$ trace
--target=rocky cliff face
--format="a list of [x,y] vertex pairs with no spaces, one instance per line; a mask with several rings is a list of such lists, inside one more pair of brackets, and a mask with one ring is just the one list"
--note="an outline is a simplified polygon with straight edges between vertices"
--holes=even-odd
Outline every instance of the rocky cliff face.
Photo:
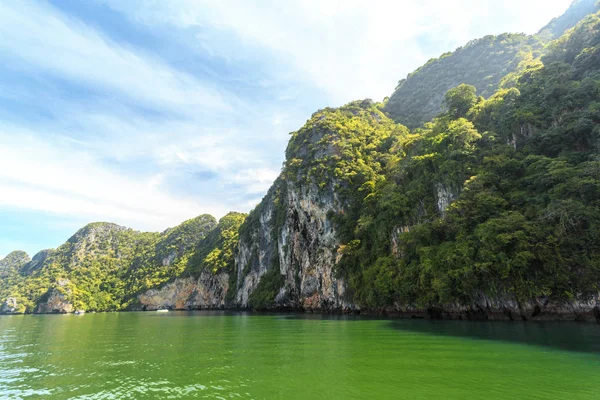
[[285,284],[275,298],[277,305],[299,307],[311,310],[338,310],[352,307],[344,298],[345,290],[345,283],[343,279],[337,279],[334,275],[339,239],[333,224],[328,215],[341,212],[343,208],[334,190],[329,190],[324,193],[312,184],[304,188],[291,185],[288,188],[286,219],[278,234],[278,251],[280,270],[285,277]]
[[32,274],[43,266],[47,259],[51,256],[54,251],[53,249],[46,249],[48,250],[43,250],[34,255],[32,259],[20,269],[20,274],[27,276]]
[[543,296],[526,302],[520,302],[508,294],[492,297],[480,292],[475,300],[470,304],[449,303],[434,307],[425,308],[408,305],[396,304],[392,307],[387,307],[377,310],[367,310],[366,312],[398,317],[411,318],[440,319],[471,320],[543,321],[550,321],[557,320],[590,322],[595,321],[600,323],[600,295],[563,302],[552,301]]
[[273,288],[276,293],[272,307],[318,310],[340,310],[352,306],[344,300],[345,282],[333,275],[339,241],[332,223],[328,218],[328,214],[341,211],[342,207],[334,191],[320,191],[313,183],[303,187],[295,182],[280,183],[278,201],[270,194],[264,200],[258,216],[259,225],[240,239],[238,256],[236,257],[237,277],[237,292],[235,305],[239,307],[252,306],[252,294],[257,288],[261,278],[273,269],[280,275],[279,286]]
[[35,313],[61,313],[61,314],[74,312],[74,307],[69,298],[72,295],[73,289],[72,283],[67,279],[59,279],[53,288],[49,289],[45,296],[45,300],[39,303],[38,307],[36,308]]
[[209,272],[202,272],[199,278],[188,277],[186,278],[179,278],[159,288],[150,290],[138,296],[138,303],[131,308],[134,310],[147,310],[151,311],[164,308],[168,309],[179,310],[220,309],[225,307],[225,299],[229,286],[229,275],[225,273],[213,274]]
[[[339,240],[328,214],[342,210],[334,192],[321,193],[314,185],[303,187],[279,182],[279,197],[273,191],[264,198],[255,216],[256,224],[252,229],[247,229],[240,238],[235,259],[235,269],[231,274],[225,273],[214,274],[209,271],[203,271],[199,278],[179,278],[158,289],[152,289],[138,296],[138,303],[132,309],[154,310],[160,308],[178,309],[235,308],[280,308],[331,311],[340,311],[353,308],[352,304],[344,300],[345,282],[334,275]],[[264,279],[277,281],[275,286],[268,288],[271,302],[258,304],[253,296],[264,289],[259,286]],[[283,214],[277,224],[278,212]],[[228,287],[233,278],[234,286]]]
[[7,314],[19,313],[19,306],[17,298],[13,297],[8,297],[2,304],[0,307],[0,313]]
[[336,265],[339,260],[338,251],[342,243],[335,218],[344,218],[368,193],[368,189],[361,186],[376,181],[380,167],[378,148],[399,128],[369,101],[351,103],[338,109],[326,109],[314,114],[304,127],[294,133],[286,153],[286,165],[280,177],[255,211],[251,213],[241,231],[239,249],[236,259],[237,277],[235,305],[239,307],[266,308],[287,308],[326,311],[350,310],[355,308],[347,293],[347,285],[343,277],[336,273]]

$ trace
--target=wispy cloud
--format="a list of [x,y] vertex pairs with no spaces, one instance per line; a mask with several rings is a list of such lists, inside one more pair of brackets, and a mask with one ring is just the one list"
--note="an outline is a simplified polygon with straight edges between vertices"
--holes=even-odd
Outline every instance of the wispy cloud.
[[178,111],[183,108],[187,113],[199,108],[206,109],[230,110],[236,98],[230,93],[224,96],[209,85],[170,67],[155,57],[136,49],[114,43],[75,19],[69,18],[42,3],[31,3],[26,1],[0,3],[0,48],[6,61],[16,67],[29,66],[29,72],[41,70],[72,82],[88,85],[92,88],[101,91],[113,91],[138,103]]
[[[291,0],[283,2],[276,0],[253,1],[233,0],[218,2],[207,0],[182,0],[175,2],[142,3],[133,1],[105,0],[106,3],[148,24],[168,24],[186,28],[209,26],[219,31],[232,31],[249,46],[258,46],[269,49],[307,80],[327,90],[339,104],[352,99],[370,97],[380,99],[389,94],[398,80],[416,68],[429,58],[445,51],[451,50],[471,39],[484,35],[512,31],[533,33],[552,18],[565,10],[571,0],[507,0],[503,1],[459,0],[448,1],[426,0],[411,0],[407,1],[381,0],[366,2],[362,0]],[[425,36],[438,46],[424,47],[420,41]],[[228,48],[214,50],[227,55]]]
[[56,213],[82,215],[93,220],[112,220],[147,229],[161,229],[176,221],[182,221],[203,211],[221,215],[225,210],[220,207],[213,207],[182,199],[175,198],[161,191],[152,179],[142,180],[130,179],[103,167],[89,154],[44,141],[31,135],[27,132],[20,132],[1,128],[0,139],[3,144],[0,151],[0,205]]
[[[5,100],[42,108],[47,119],[34,114],[28,122],[0,124],[0,207],[76,215],[88,220],[111,220],[141,229],[162,229],[204,212],[219,216],[241,205],[245,206],[246,191],[255,192],[257,183],[264,187],[271,183],[246,171],[270,169],[260,156],[260,149],[247,145],[257,137],[239,122],[245,122],[236,113],[252,116],[257,110],[229,90],[175,68],[159,57],[127,43],[116,43],[100,32],[44,3],[24,1],[0,4],[0,48],[5,67],[21,71],[21,75],[36,77],[34,86],[29,82],[22,86],[6,81],[0,82]],[[194,180],[195,170],[208,171],[221,182],[235,184],[228,195]],[[74,85],[85,95],[77,96],[53,91],[56,85]],[[186,184],[180,180],[187,172],[191,181]]]

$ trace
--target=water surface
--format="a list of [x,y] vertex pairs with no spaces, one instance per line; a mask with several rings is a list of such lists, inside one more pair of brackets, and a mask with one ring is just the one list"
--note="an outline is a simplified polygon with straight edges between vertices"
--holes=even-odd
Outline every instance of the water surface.
[[330,318],[302,315],[270,315],[188,312],[153,313],[148,312],[74,315],[0,316],[0,398],[83,399],[218,398],[348,399],[353,398],[442,399],[600,399],[600,325],[568,323],[524,323],[392,320],[353,318]]

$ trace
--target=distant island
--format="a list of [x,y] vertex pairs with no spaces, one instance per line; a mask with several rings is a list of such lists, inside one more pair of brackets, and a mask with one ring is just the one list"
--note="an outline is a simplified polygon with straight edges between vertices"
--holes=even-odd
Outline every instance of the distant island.
[[363,100],[315,112],[302,128],[292,134],[281,173],[258,206],[247,215],[233,212],[218,220],[205,214],[161,233],[138,232],[112,223],[92,223],[82,228],[57,249],[43,250],[32,257],[18,250],[0,260],[0,312],[5,314],[174,309],[239,309],[381,314],[423,318],[538,320],[543,319],[600,320],[600,4],[593,0],[579,0],[535,35],[505,34],[478,39],[428,62],[400,82],[392,95],[381,102]]

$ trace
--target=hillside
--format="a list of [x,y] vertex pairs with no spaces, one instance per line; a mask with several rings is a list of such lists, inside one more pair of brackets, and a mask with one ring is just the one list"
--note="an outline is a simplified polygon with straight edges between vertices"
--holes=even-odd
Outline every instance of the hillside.
[[401,80],[385,106],[386,113],[398,123],[403,124],[410,128],[416,128],[431,120],[444,110],[443,103],[445,92],[463,83],[475,86],[477,95],[488,98],[499,89],[513,87],[515,77],[529,65],[536,62],[545,53],[545,47],[548,42],[561,36],[587,15],[600,10],[597,0],[576,0],[563,15],[553,20],[536,35],[532,36],[521,34],[504,34],[496,36],[487,36],[470,42],[452,52],[445,53],[439,58],[430,60],[424,65]]
[[572,4],[564,14],[554,19],[540,30],[537,35],[547,41],[553,40],[563,35],[568,30],[572,28],[588,15],[593,14],[600,11],[600,2],[597,0],[574,0]]
[[523,68],[540,56],[544,44],[536,38],[521,34],[505,34],[497,36],[488,36],[470,42],[466,45],[430,61],[400,81],[384,108],[392,119],[411,128],[415,128],[430,120],[442,111],[445,92],[464,82],[477,88],[477,94],[486,98],[490,96],[498,89],[503,78],[510,74]]
[[[76,309],[97,310],[117,310],[125,308],[135,294],[161,284],[183,272],[188,266],[188,262],[202,240],[217,224],[213,216],[203,215],[182,224],[161,234],[139,232],[111,223],[92,223],[79,230],[64,244],[54,250],[45,250],[34,256],[32,260],[23,252],[18,253],[21,261],[13,264],[13,273],[0,282],[0,298],[12,298],[11,303],[18,304],[13,311],[30,312],[69,312]],[[0,263],[6,263],[7,257]]]

